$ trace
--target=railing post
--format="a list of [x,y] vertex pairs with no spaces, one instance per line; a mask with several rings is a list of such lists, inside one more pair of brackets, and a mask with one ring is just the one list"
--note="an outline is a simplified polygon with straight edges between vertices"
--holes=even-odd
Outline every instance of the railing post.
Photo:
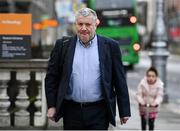
[[27,83],[30,79],[30,72],[28,71],[20,71],[22,72],[17,72],[17,76],[16,76],[19,83],[18,85],[19,89],[19,93],[17,97],[17,101],[15,103],[18,109],[17,113],[16,111],[15,114],[15,126],[28,126],[30,125],[30,121],[29,112],[26,111],[27,108],[29,104],[27,93],[26,93],[28,85],[27,84]]
[[10,79],[10,72],[8,71],[2,71],[1,69],[0,74],[1,74],[0,77],[0,127],[7,127],[11,125],[10,120],[10,114],[7,110],[10,105],[9,96],[7,94],[7,89],[8,85],[7,84]]
[[34,120],[34,126],[45,126],[47,122],[46,111],[46,103],[45,99],[44,86],[44,81],[45,73],[43,72],[36,72],[36,74],[35,78],[38,83],[38,95],[36,99],[38,100],[35,103],[36,108],[37,106],[38,111],[36,113],[35,111]]

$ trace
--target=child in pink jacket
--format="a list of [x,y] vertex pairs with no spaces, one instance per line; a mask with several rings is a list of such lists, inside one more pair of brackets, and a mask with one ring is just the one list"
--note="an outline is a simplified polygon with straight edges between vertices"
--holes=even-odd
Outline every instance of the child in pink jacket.
[[158,109],[160,103],[162,102],[163,98],[163,82],[158,78],[158,74],[157,70],[153,67],[150,67],[146,72],[146,76],[142,79],[138,86],[137,94],[136,95],[136,99],[139,104],[139,110],[141,118],[141,128],[142,130],[146,130],[146,125],[150,126],[149,127],[149,130],[154,130],[154,122],[157,117]]

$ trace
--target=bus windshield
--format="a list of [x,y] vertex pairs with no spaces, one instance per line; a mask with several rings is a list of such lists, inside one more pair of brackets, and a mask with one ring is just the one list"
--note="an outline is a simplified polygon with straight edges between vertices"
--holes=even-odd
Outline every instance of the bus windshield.
[[134,24],[130,19],[133,16],[135,16],[133,4],[132,0],[106,0],[108,1],[102,0],[96,0],[95,3],[96,10],[98,17],[100,20],[101,21],[99,26],[107,26],[105,27],[114,26],[122,26]]
[[98,9],[103,10],[113,9],[126,8],[132,8],[133,7],[133,3],[132,0],[96,0],[95,3],[95,4],[97,11]]

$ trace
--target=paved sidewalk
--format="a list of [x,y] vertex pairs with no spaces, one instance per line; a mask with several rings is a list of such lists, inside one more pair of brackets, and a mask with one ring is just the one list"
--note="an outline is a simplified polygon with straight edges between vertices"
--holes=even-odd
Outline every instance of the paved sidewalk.
[[[180,115],[179,111],[180,109],[180,105],[177,105],[172,103],[170,104],[161,104],[159,112],[158,117],[155,122],[155,130],[180,130]],[[128,124],[122,125],[121,124],[120,125],[118,116],[116,117],[117,119],[117,126],[115,127],[110,127],[110,130],[141,130],[140,125],[140,119],[138,110],[138,106],[137,102],[136,102],[134,97],[136,92],[130,89],[129,92],[130,93],[131,109],[132,116],[131,117],[127,123]],[[174,112],[175,110],[179,110],[175,112]]]
[[137,103],[134,99],[135,92],[134,92],[131,90],[129,90],[130,97],[131,107],[131,116],[127,123],[128,124],[121,125],[119,121],[118,110],[117,111],[116,121],[117,125],[116,127],[111,127],[110,125],[110,131],[111,129],[114,130],[139,130],[140,128],[140,119],[138,110]]

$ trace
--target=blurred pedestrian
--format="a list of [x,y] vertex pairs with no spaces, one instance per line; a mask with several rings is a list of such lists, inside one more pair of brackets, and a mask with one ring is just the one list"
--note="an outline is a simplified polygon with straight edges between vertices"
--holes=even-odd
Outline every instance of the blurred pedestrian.
[[[76,15],[75,22],[75,26],[77,35],[70,38],[64,43],[63,39],[57,40],[54,49],[52,50],[50,58],[48,64],[48,68],[45,80],[45,87],[48,109],[47,115],[49,119],[57,122],[62,116],[63,118],[64,129],[82,129],[86,130],[97,129],[107,130],[110,123],[115,125],[116,103],[116,99],[118,105],[120,120],[120,124],[125,124],[130,116],[130,107],[128,90],[125,76],[124,72],[124,68],[122,64],[120,51],[119,46],[117,41],[95,34],[96,28],[99,22],[97,17],[96,12],[91,9],[87,8],[83,8],[78,11]],[[65,55],[62,55],[63,51],[65,51]],[[64,46],[66,46],[66,52]]]
[[138,88],[136,96],[137,101],[139,105],[139,111],[141,119],[141,128],[142,130],[146,130],[146,126],[149,126],[149,130],[154,130],[154,124],[156,117],[157,119],[158,108],[163,99],[163,83],[158,76],[158,72],[157,71],[154,67],[150,67],[146,72],[146,76],[142,79],[138,86]]

